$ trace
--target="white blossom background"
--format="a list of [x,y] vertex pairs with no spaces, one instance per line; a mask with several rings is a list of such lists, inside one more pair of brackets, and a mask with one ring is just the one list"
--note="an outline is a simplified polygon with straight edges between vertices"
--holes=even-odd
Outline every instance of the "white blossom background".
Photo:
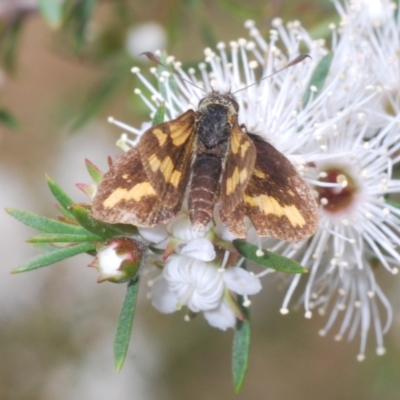
[[[395,309],[395,322],[386,338],[387,355],[376,357],[372,340],[363,363],[356,362],[358,343],[335,342],[332,334],[325,338],[318,337],[318,331],[326,320],[316,315],[310,320],[304,319],[302,310],[282,316],[279,310],[283,293],[274,281],[264,280],[264,291],[253,299],[252,313],[253,327],[250,367],[243,391],[235,396],[231,381],[231,362],[232,331],[224,332],[211,328],[201,316],[189,323],[183,322],[183,314],[164,316],[151,307],[146,297],[147,288],[142,284],[128,357],[122,372],[114,373],[112,349],[114,332],[125,291],[124,285],[96,284],[96,270],[85,267],[91,260],[89,256],[83,256],[26,274],[10,275],[10,270],[37,252],[23,240],[35,233],[1,211],[0,218],[1,275],[0,280],[0,399],[72,399],[99,400],[113,398],[121,400],[216,399],[327,399],[400,399],[400,289],[399,278],[377,275]],[[108,113],[138,127],[141,123],[132,114],[125,94],[134,88],[126,86],[104,113],[79,132],[71,135],[67,131],[65,122],[71,105],[83,101],[102,74],[95,66],[68,60],[56,52],[47,27],[40,18],[32,17],[26,24],[19,50],[17,76],[5,79],[0,89],[2,97],[23,124],[20,131],[9,131],[0,126],[0,206],[23,209],[53,217],[56,213],[43,176],[48,172],[76,201],[87,201],[73,184],[90,181],[83,162],[86,157],[105,170],[107,156],[118,154],[114,144],[121,131],[105,123]],[[245,32],[238,20],[237,26],[222,27],[223,35],[228,31],[234,39]]]

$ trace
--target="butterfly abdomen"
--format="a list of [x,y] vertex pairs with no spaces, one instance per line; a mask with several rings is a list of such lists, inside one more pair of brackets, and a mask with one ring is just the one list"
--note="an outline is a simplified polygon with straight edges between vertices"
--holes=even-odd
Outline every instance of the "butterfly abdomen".
[[205,153],[197,156],[192,167],[192,174],[190,186],[188,203],[190,219],[194,228],[197,230],[203,230],[208,224],[212,218],[214,206],[216,202],[220,184],[220,179],[222,171],[222,159],[214,154],[209,154]]

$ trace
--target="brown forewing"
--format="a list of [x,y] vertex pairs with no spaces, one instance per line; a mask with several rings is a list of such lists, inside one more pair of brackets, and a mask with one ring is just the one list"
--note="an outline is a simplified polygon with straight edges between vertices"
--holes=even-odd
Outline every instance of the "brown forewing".
[[181,203],[177,204],[174,208],[167,208],[158,197],[154,188],[149,181],[143,167],[137,147],[133,148],[116,160],[104,176],[102,181],[99,185],[93,201],[92,212],[93,217],[100,220],[111,223],[120,223],[131,224],[141,226],[151,227],[161,223],[165,223],[175,216],[180,209]]
[[184,194],[190,175],[190,165],[193,152],[193,143],[195,136],[195,119],[196,115],[193,110],[189,110],[177,118],[155,126],[146,131],[143,135],[138,145],[138,149],[144,170],[150,183],[163,205],[165,209],[173,210],[182,204]]

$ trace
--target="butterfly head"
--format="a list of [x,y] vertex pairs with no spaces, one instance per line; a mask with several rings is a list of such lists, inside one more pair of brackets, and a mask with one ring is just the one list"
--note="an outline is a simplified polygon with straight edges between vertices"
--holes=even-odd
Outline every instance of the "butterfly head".
[[235,97],[229,92],[225,93],[221,93],[216,91],[213,91],[206,96],[200,100],[198,107],[198,112],[205,112],[209,105],[219,105],[228,108],[228,115],[237,115],[239,111],[239,106],[237,101]]

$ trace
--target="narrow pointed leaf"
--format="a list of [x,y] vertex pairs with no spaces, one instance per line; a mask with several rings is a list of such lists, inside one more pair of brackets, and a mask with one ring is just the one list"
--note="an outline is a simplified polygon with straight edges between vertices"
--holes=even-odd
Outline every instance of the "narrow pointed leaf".
[[317,90],[314,94],[314,99],[319,95],[325,83],[325,81],[329,72],[331,64],[333,57],[333,53],[328,53],[322,58],[316,67],[312,75],[309,83],[303,97],[303,107],[307,104],[311,95],[311,86],[315,86]]
[[165,112],[166,110],[165,103],[162,103],[157,109],[154,117],[152,121],[152,125],[154,126],[164,122]]
[[85,208],[79,205],[75,204],[71,208],[72,213],[78,222],[85,228],[89,231],[97,235],[98,235],[104,239],[113,237],[121,233],[118,229],[114,227],[110,224],[104,223],[95,219],[91,216],[89,211]]
[[26,225],[46,233],[67,234],[71,234],[84,235],[89,233],[87,230],[80,226],[73,225],[51,219],[32,213],[15,209],[7,208],[6,212],[18,220]]
[[47,234],[37,235],[32,237],[27,240],[28,243],[68,243],[85,242],[89,242],[102,241],[102,237],[88,233],[87,235],[83,235],[61,234]]
[[259,256],[256,254],[258,247],[249,243],[244,240],[240,239],[235,239],[233,243],[238,252],[245,258],[265,267],[288,273],[306,273],[309,271],[300,265],[300,264],[293,260],[285,257],[279,254],[263,250],[264,254],[265,255]]
[[239,392],[242,388],[247,371],[249,362],[250,342],[251,333],[250,320],[250,313],[249,308],[242,305],[244,300],[242,296],[238,296],[238,305],[242,314],[244,315],[245,319],[241,320],[237,319],[235,330],[233,343],[232,364],[233,383],[235,391]]
[[103,173],[90,161],[91,160],[85,159],[85,162],[87,170],[92,179],[93,179],[94,183],[98,184],[102,181],[103,177]]
[[129,344],[136,305],[139,285],[139,279],[132,281],[128,284],[127,291],[120,315],[114,341],[114,358],[115,368],[118,373],[121,370],[125,360]]
[[75,203],[51,177],[47,175],[46,177],[48,186],[49,186],[50,191],[66,212],[68,217],[69,217],[73,218],[73,214],[69,211],[69,207],[73,205]]
[[53,264],[64,259],[72,257],[81,253],[87,252],[95,249],[94,243],[83,243],[77,245],[59,249],[47,253],[35,257],[22,264],[13,270],[12,273],[20,273],[29,271]]

